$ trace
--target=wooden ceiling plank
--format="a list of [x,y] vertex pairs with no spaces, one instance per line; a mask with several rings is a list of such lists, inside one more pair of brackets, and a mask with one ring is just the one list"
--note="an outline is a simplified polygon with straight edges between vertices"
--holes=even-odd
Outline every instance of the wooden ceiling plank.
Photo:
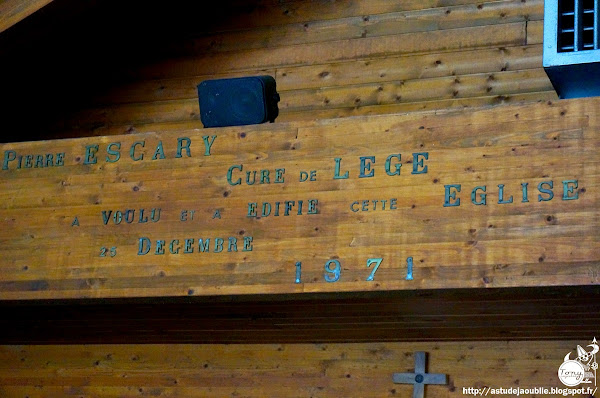
[[0,2],[0,33],[8,29],[42,8],[52,2],[52,0],[4,0]]

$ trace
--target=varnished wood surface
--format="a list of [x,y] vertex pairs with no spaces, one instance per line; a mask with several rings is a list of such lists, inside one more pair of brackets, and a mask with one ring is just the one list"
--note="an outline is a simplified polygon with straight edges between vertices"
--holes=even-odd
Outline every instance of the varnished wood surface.
[[[246,0],[228,0],[222,8],[177,3],[168,8],[131,2],[125,8],[113,1],[90,4],[77,21],[90,21],[80,26],[68,21],[63,24],[65,32],[80,31],[80,40],[65,40],[66,34],[35,46],[36,39],[24,43],[17,48],[32,48],[31,52],[55,59],[55,67],[38,70],[32,67],[37,61],[26,53],[8,57],[16,61],[11,70],[13,89],[5,91],[10,98],[22,97],[7,114],[14,118],[15,134],[0,138],[7,141],[34,139],[121,134],[149,130],[160,125],[192,122],[200,120],[196,86],[206,79],[268,74],[276,78],[281,97],[279,122],[302,121],[350,116],[467,108],[479,108],[557,99],[541,66],[543,0],[393,2],[364,0],[259,2]],[[42,91],[52,93],[54,98],[42,107],[43,117],[33,120],[26,117],[31,105],[31,92],[38,88],[30,81],[33,74],[43,81]],[[105,21],[131,26],[120,37],[106,27]],[[164,26],[162,36],[143,28],[152,24]],[[100,59],[92,48],[104,45]],[[49,19],[65,13],[59,9]],[[117,7],[120,11],[117,16],[111,11]]]
[[0,393],[5,397],[49,398],[70,396],[85,397],[362,397],[407,397],[412,393],[412,385],[393,384],[392,373],[414,371],[414,351],[428,351],[428,372],[448,374],[448,385],[426,386],[426,397],[464,397],[463,388],[564,387],[557,378],[557,369],[566,354],[576,350],[577,345],[587,344],[588,340],[507,342],[451,342],[287,345],[283,344],[255,345],[107,345],[33,346],[0,346]]
[[[1,262],[0,298],[11,299],[259,294],[451,288],[586,285],[599,283],[597,131],[597,100],[591,99],[508,107],[472,112],[429,113],[370,117],[222,129],[204,129],[112,137],[2,145],[0,153],[11,150],[21,153],[66,152],[65,167],[3,170],[0,176],[0,214],[6,226],[0,233],[4,247]],[[237,239],[239,251],[184,254],[153,255],[138,255],[139,238],[177,240],[183,252],[183,239],[212,238]],[[318,214],[262,217],[248,217],[248,202],[303,201],[306,213],[309,199],[318,199]],[[226,176],[231,165],[243,165],[245,171],[267,169],[286,168],[284,184],[230,185]],[[162,208],[161,219],[158,223],[103,225],[102,212],[143,208]],[[396,198],[397,210],[352,212],[351,204],[355,201]],[[447,184],[462,184],[461,207],[444,207]],[[402,157],[402,174],[390,178],[383,169],[387,155],[400,153]],[[376,156],[374,178],[359,178],[359,156]],[[121,141],[123,159],[116,163],[105,163],[107,143]],[[192,139],[192,157],[174,158],[178,136]],[[341,264],[341,277],[334,283],[326,282],[325,262],[337,259]],[[428,152],[427,174],[411,174],[415,152]],[[471,203],[471,189],[487,185],[488,204],[482,207]],[[128,155],[131,144],[145,139],[145,161],[133,162]],[[543,181],[554,181],[554,200],[542,201],[536,188]],[[98,164],[84,165],[85,146],[99,143]],[[374,280],[366,280],[372,269],[365,266],[368,258],[384,258]],[[342,158],[341,173],[348,171],[349,179],[334,179],[334,158]],[[204,156],[203,136],[217,135],[210,156]],[[166,160],[150,160],[160,139],[164,142]],[[576,200],[564,200],[563,181],[577,180],[577,189],[566,195]],[[299,182],[300,171],[317,170],[316,182]],[[197,210],[195,221],[180,222],[181,210]],[[513,196],[513,203],[499,204],[499,185],[506,186],[506,199]],[[117,247],[117,257],[100,257],[101,247]],[[414,280],[406,280],[408,256],[414,259]],[[523,182],[530,183],[529,202],[520,197]],[[301,283],[295,283],[295,263],[302,262]],[[252,236],[252,251],[242,251],[242,240]],[[72,226],[77,215],[80,226]]]
[[0,34],[4,31],[40,9],[50,3],[53,0],[3,0],[0,4]]

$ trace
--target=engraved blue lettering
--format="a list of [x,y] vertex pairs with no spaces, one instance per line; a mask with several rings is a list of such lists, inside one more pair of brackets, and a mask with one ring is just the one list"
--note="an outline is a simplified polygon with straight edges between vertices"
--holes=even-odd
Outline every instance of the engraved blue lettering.
[[[254,184],[256,180],[256,171],[247,171],[246,174],[246,181],[247,185],[254,185]],[[252,182],[250,182],[250,175],[253,174]]]
[[137,141],[131,146],[130,151],[130,156],[133,161],[138,161],[143,160],[144,155],[143,153],[138,157],[135,156],[135,151],[137,146],[140,145],[143,147],[145,147],[145,141]]
[[[487,203],[486,196],[487,198],[486,190],[486,186],[476,186],[472,191],[471,196],[471,200],[473,204],[478,205],[486,205]],[[480,190],[485,193],[480,193],[479,199],[477,199],[477,191]]]
[[193,247],[194,239],[185,239],[184,252],[185,253],[193,253]]
[[4,153],[3,165],[2,169],[4,170],[8,170],[8,168],[9,162],[14,161],[16,158],[16,152],[12,150],[6,150]]
[[318,214],[318,208],[317,210],[318,200],[316,199],[309,199],[308,202],[308,207],[307,214]]
[[179,254],[180,249],[179,244],[179,240],[177,239],[175,239],[171,241],[169,246],[169,250],[171,254]]
[[[96,143],[92,145],[87,145],[86,148],[86,152],[83,164],[85,165],[90,164],[96,164],[97,160],[96,156],[95,156],[99,149],[99,147]],[[27,166],[27,158],[26,160],[26,168]]]
[[228,240],[228,252],[237,252],[237,238],[233,237],[229,237]]
[[209,156],[211,155],[210,150],[211,152],[211,148],[214,142],[217,137],[218,136],[215,135],[211,136],[203,136],[203,140],[205,145],[205,151],[204,156]]
[[156,243],[155,255],[160,255],[165,254],[164,247],[166,242],[164,241],[166,240],[157,240]]
[[[106,162],[110,163],[114,163],[120,160],[120,156],[121,143],[119,142],[112,142],[114,143],[110,143],[107,147],[107,151]],[[112,149],[114,147],[117,149]],[[113,156],[112,158],[109,156]]]
[[340,170],[341,162],[342,158],[334,158],[335,162],[334,179],[345,179],[349,178],[349,172],[347,171],[343,174],[345,175],[340,175]]
[[[413,170],[411,174],[424,174],[428,172],[428,167],[424,164],[424,160],[428,160],[429,155],[427,151],[422,153],[413,153]],[[422,157],[425,159],[420,159],[420,157]]]
[[374,176],[374,170],[371,170],[371,164],[376,162],[375,161],[375,156],[368,156],[364,157],[360,157],[360,169],[359,178],[363,178],[372,177]]
[[46,154],[45,161],[45,167],[48,167],[53,166],[53,154]]
[[113,219],[114,223],[118,225],[119,224],[122,222],[122,212],[120,211],[115,211],[113,214]]
[[182,151],[185,150],[187,155],[187,157],[191,157],[191,151],[190,149],[191,141],[189,138],[185,137],[180,137],[182,138],[178,138],[178,142],[176,158],[181,158],[182,156]]
[[241,183],[241,178],[238,178],[235,183],[232,180],[232,174],[234,169],[239,169],[237,170],[243,171],[243,166],[241,165],[233,165],[228,169],[227,176],[227,180],[229,184],[233,186],[242,184]]
[[246,236],[245,238],[244,236],[244,243],[242,251],[246,252],[248,251],[252,251],[253,249],[252,243],[253,239],[254,238],[250,236]]
[[296,265],[296,276],[295,283],[297,283],[297,284],[301,282],[301,262],[296,262],[295,267]]
[[[401,154],[392,154],[387,157],[385,164],[385,168],[387,175],[392,176],[401,174],[401,165],[402,167],[401,158]],[[397,158],[398,162],[394,164],[395,170],[396,171],[391,172],[391,162],[392,158]]]
[[264,202],[262,206],[262,210],[261,215],[262,217],[266,217],[270,215],[272,207],[270,203],[266,202]]
[[144,223],[148,222],[148,216],[144,217],[144,209],[140,209],[139,221],[137,222],[142,223]]
[[285,169],[283,168],[278,168],[276,169],[275,170],[275,178],[274,183],[283,183],[284,181],[284,177]]
[[504,184],[500,184],[498,185],[499,191],[499,198],[498,203],[500,204],[504,204],[513,203],[513,198],[512,194],[508,200],[505,200],[504,197]]
[[62,153],[57,153],[56,156],[56,166],[64,166],[64,158],[65,154],[64,152]]
[[408,280],[413,280],[413,257],[408,257],[407,260],[407,275],[405,279]]
[[359,209],[354,207],[356,204],[356,207],[359,203],[359,201],[355,201],[350,205],[351,211],[356,212],[360,211],[359,210]]
[[275,207],[276,205],[274,216],[279,216],[280,202],[275,202]]
[[223,246],[224,240],[221,238],[215,238],[214,254],[215,253],[219,253],[223,251]]
[[131,209],[127,209],[124,216],[125,222],[130,224],[134,221],[135,211],[136,210]]
[[285,205],[284,216],[289,216],[289,213],[294,205],[295,205],[295,201],[285,201]]
[[[553,199],[554,195],[553,190],[552,192],[553,185],[553,181],[543,181],[538,184],[538,190],[540,193],[538,196],[538,202],[545,201],[549,201]],[[548,196],[547,197],[543,197],[542,194],[547,194]],[[543,187],[545,186],[549,187],[547,188]]]
[[154,160],[161,159],[165,159],[163,145],[162,141],[159,141],[158,145],[157,143],[157,147],[154,154],[152,158]]
[[[324,275],[324,279],[328,282],[335,282],[340,279],[341,269],[341,264],[339,260],[335,259],[326,262],[325,267],[325,272],[328,273]],[[335,265],[334,266],[332,270],[331,265]]]
[[[448,184],[450,185],[445,185],[445,196],[444,207],[451,207],[460,206],[460,198],[456,198],[456,193],[461,191],[461,185],[459,184]],[[454,191],[451,190],[456,190]]]
[[145,237],[141,237],[140,239],[139,237],[139,242],[138,255],[145,255],[149,253],[151,246],[151,240]]
[[[561,183],[563,183],[563,195],[562,200],[574,200],[578,199],[578,193],[580,193],[576,190],[578,187],[578,180],[565,180]],[[574,196],[569,194],[574,193]]]
[[110,218],[112,211],[109,210],[108,212],[106,211],[102,211],[102,214],[104,225],[107,225],[108,221]]
[[202,238],[198,239],[198,244],[199,252],[209,252],[209,250],[210,238],[206,239],[205,242]]
[[362,203],[361,211],[368,211],[368,202],[370,201],[366,200],[363,200]]
[[36,159],[35,166],[33,167],[37,168],[40,167],[44,167],[44,159],[43,155],[36,155]]
[[260,184],[269,183],[270,183],[269,170],[261,170],[261,175]]
[[160,219],[161,209],[159,208],[153,208],[151,212],[151,221],[154,223],[158,222]]
[[529,202],[528,195],[528,183],[523,183],[521,184],[522,190],[522,203],[526,203]]
[[257,216],[256,211],[257,207],[257,203],[255,202],[252,202],[248,203],[248,208],[247,217],[255,217]]

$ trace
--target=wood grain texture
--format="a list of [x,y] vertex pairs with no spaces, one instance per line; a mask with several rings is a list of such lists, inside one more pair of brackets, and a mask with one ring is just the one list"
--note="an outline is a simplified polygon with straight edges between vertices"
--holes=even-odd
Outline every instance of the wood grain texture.
[[316,64],[367,57],[382,56],[392,53],[406,54],[431,52],[464,48],[521,45],[526,42],[525,22],[516,22],[499,25],[478,26],[444,30],[390,34],[386,36],[336,40],[318,43],[308,43],[272,48],[263,48],[221,53],[205,54],[200,56],[171,59],[164,62],[142,68],[136,72],[138,77],[151,79],[203,74],[211,74],[240,69],[266,68],[282,65]]
[[51,0],[3,0],[0,4],[0,33],[4,31],[40,9],[53,1]]
[[[215,129],[3,145],[0,154],[66,153],[64,167],[16,169],[17,160],[10,162],[0,175],[0,214],[7,227],[0,232],[3,249],[0,296],[5,299],[169,296],[292,293],[482,287],[513,287],[597,284],[600,264],[597,231],[598,182],[596,100],[590,99],[441,114],[429,113],[326,120],[313,123]],[[326,282],[325,263],[333,259],[341,261],[341,276],[335,283]],[[360,156],[375,156],[373,178],[359,178]],[[444,207],[450,184],[461,184],[461,206]],[[401,153],[401,175],[387,176],[385,158]],[[140,210],[161,209],[160,221],[136,224]],[[108,143],[121,142],[122,159],[115,163],[106,162]],[[191,141],[191,156],[176,157],[177,142],[183,137]],[[366,280],[372,269],[365,266],[368,258],[384,258],[373,282]],[[88,145],[99,145],[96,164],[84,164]],[[276,202],[294,201],[288,216],[275,214]],[[110,217],[129,209],[137,211],[130,224]],[[471,190],[486,186],[487,205],[475,205],[482,188],[472,196]],[[256,185],[241,182],[247,170],[258,170]],[[316,182],[299,182],[300,172],[316,171]],[[102,247],[117,247],[117,257],[100,257]],[[414,280],[407,280],[407,257],[414,258]],[[339,175],[348,171],[348,179],[335,179],[335,158],[341,158]],[[211,238],[209,253],[199,253],[198,241]],[[196,210],[194,221],[181,221],[181,210]],[[285,169],[285,183],[275,184],[275,169]],[[194,239],[194,253],[183,254],[185,239]],[[165,254],[154,255],[157,240],[166,240]],[[295,283],[295,262],[302,262],[301,283]],[[271,215],[259,217],[264,201],[272,205]],[[158,143],[163,142],[165,159],[155,161]],[[318,201],[316,214],[307,214],[310,199]],[[270,170],[269,183],[260,184],[261,170]],[[146,255],[139,245],[152,241],[152,250]],[[215,136],[209,157],[203,143]],[[423,151],[429,155],[421,167],[415,165]],[[426,166],[427,173],[412,174],[412,170]],[[133,146],[135,157],[145,156],[135,163],[129,156]],[[548,200],[549,180],[553,183],[552,200]],[[523,182],[528,184],[527,199],[522,196]],[[393,172],[397,159],[393,157],[388,171]],[[216,246],[216,237],[224,240],[222,249]],[[254,212],[248,203],[257,203]]]
[[[279,107],[281,115],[278,121],[291,121],[296,116],[306,120],[308,114],[320,118],[331,118],[335,115],[354,110],[359,114],[388,113],[401,112],[405,109],[424,110],[434,108],[452,108],[451,101],[459,101],[483,105],[486,98],[496,98],[496,102],[502,102],[518,91],[517,97],[528,97],[539,100],[548,97],[543,93],[552,93],[552,86],[542,68],[514,71],[503,71],[457,75],[455,70],[451,76],[400,80],[383,80],[370,83],[281,91]],[[73,130],[82,128],[86,130],[99,129],[131,123],[151,124],[201,119],[198,98],[184,98],[122,104],[87,110],[73,115],[65,129]],[[159,83],[158,89],[153,91],[157,96],[190,97],[195,86],[191,84],[184,88],[174,88],[172,94],[166,94],[166,85]],[[429,103],[429,108],[422,107],[423,103]],[[444,107],[444,101],[449,104]]]
[[415,343],[315,344],[294,345],[278,344],[255,345],[106,345],[30,346],[0,346],[0,392],[7,398],[28,396],[38,398],[73,396],[84,397],[284,397],[386,397],[409,396],[413,386],[393,384],[392,373],[414,371],[414,351],[428,351],[428,372],[448,374],[449,385],[426,386],[427,397],[462,397],[464,388],[503,387],[562,387],[555,373],[564,356],[586,341],[572,340],[568,341],[523,342]]
[[532,21],[527,24],[527,43],[531,45],[543,43],[543,21]]
[[113,105],[124,103],[148,103],[159,101],[186,99],[197,99],[197,83],[212,78],[232,78],[250,75],[270,74],[276,78],[278,91],[291,98],[294,90],[329,88],[370,83],[400,82],[454,76],[471,75],[479,73],[496,73],[508,71],[523,71],[541,67],[542,45],[464,50],[407,56],[401,55],[314,65],[283,67],[236,71],[227,73],[195,75],[178,78],[139,81],[121,86],[114,87],[97,97],[98,104]]
[[373,0],[369,1],[355,0],[343,0],[285,1],[281,2],[268,0],[251,3],[249,7],[247,0],[240,0],[242,7],[232,7],[231,16],[227,25],[230,30],[264,27],[264,26],[283,25],[320,20],[332,20],[343,18],[420,10],[435,8],[442,8],[473,4],[473,0],[410,0],[399,2],[391,2],[384,0]]
[[[186,6],[186,14],[176,8],[144,7],[143,15],[137,16],[134,4],[124,9],[120,20],[137,19],[161,24],[169,33],[153,39],[152,52],[129,45],[140,52],[107,52],[102,58],[111,68],[95,67],[112,71],[113,78],[72,95],[75,100],[62,107],[56,102],[56,111],[36,121],[37,125],[10,129],[19,131],[11,140],[39,139],[116,134],[182,124],[200,119],[196,87],[202,80],[268,74],[276,78],[281,96],[279,122],[298,122],[350,116],[465,108],[477,108],[557,99],[541,66],[543,2],[512,0],[477,2],[472,0],[395,2],[366,0],[262,1],[228,0],[224,10],[199,10],[197,6]],[[22,100],[15,111],[7,110],[18,121],[22,120],[30,107],[28,96],[21,92]],[[88,18],[106,19],[113,4],[102,3]],[[71,62],[64,60],[64,77],[50,75],[45,80],[68,81]],[[194,13],[215,15],[204,24],[190,18]],[[15,65],[15,74],[23,70],[20,80],[29,81],[34,73]],[[71,82],[74,87],[87,87],[86,76],[79,76],[81,83]]]
[[[172,51],[180,55],[216,52],[236,51],[261,48],[271,48],[301,44],[358,38],[375,37],[396,34],[443,30],[476,26],[482,26],[539,20],[543,19],[543,1],[537,0],[524,2],[518,0],[465,4],[446,7],[426,8],[408,11],[366,14],[360,14],[345,18],[339,13],[337,18],[329,20],[315,14],[312,19],[306,22],[224,31],[202,35],[198,37],[171,43]],[[320,12],[317,7],[314,12]]]

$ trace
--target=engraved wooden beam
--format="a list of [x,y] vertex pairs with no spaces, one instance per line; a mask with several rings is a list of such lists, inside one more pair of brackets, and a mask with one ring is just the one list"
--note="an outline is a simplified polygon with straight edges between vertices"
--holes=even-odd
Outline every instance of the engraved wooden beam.
[[276,124],[215,129],[190,128],[182,131],[11,144],[0,145],[0,299],[79,298],[291,293],[481,287],[512,287],[597,284],[600,279],[600,243],[598,237],[599,180],[597,98],[439,114],[427,113],[328,120],[299,124]]

